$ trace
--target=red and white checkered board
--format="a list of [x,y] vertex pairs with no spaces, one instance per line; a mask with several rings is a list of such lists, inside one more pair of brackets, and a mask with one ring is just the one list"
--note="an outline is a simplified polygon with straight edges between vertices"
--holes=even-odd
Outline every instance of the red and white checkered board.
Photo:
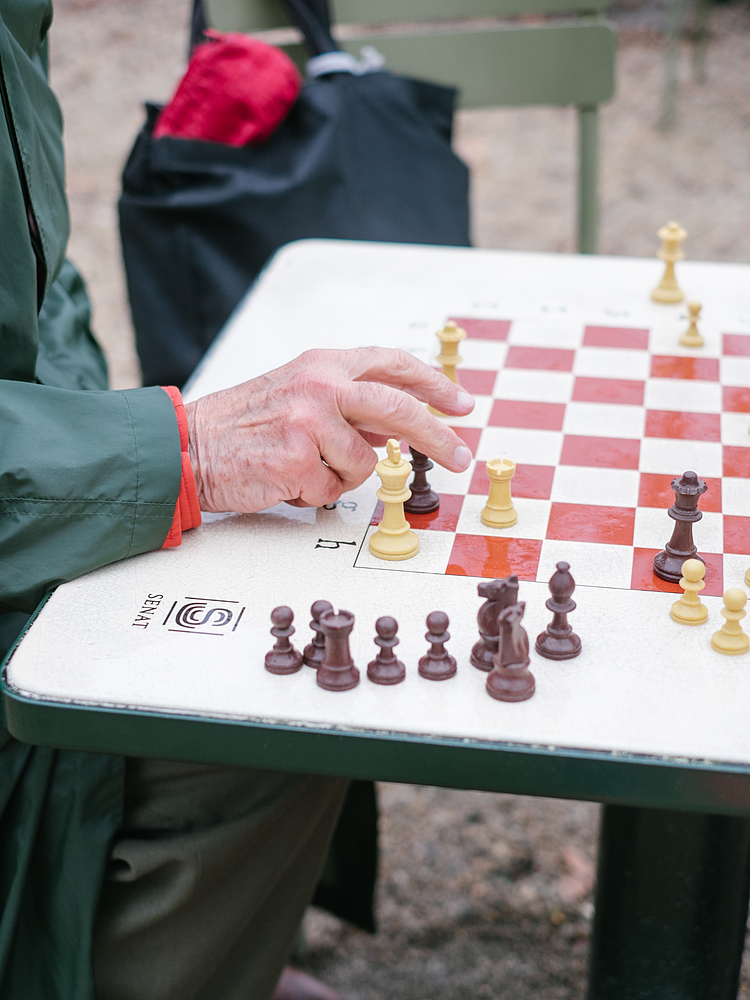
[[[721,354],[679,348],[674,336],[643,328],[577,325],[563,319],[538,322],[453,317],[469,334],[459,348],[465,361],[458,371],[461,384],[477,398],[471,416],[448,420],[476,457],[471,470],[458,476],[435,467],[429,479],[442,498],[439,512],[408,517],[421,542],[419,555],[403,563],[382,563],[363,544],[356,567],[493,578],[515,573],[523,580],[548,580],[558,560],[569,561],[578,585],[679,592],[679,588],[653,576],[653,556],[669,540],[674,524],[665,512],[675,499],[669,482],[691,468],[709,485],[699,504],[704,516],[694,527],[694,538],[707,566],[705,595],[720,595],[726,587],[741,584],[750,557],[750,334],[723,333]],[[485,461],[506,456],[518,464],[511,488],[519,521],[503,531],[484,527],[479,517],[489,489]]]

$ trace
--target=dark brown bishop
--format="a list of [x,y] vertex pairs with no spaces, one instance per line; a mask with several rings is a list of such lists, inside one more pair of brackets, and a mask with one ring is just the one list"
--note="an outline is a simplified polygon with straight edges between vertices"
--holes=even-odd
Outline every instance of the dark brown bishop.
[[556,570],[549,582],[549,587],[552,597],[546,601],[546,607],[553,612],[553,619],[544,632],[538,635],[535,644],[536,652],[549,659],[557,660],[572,659],[581,653],[581,640],[573,631],[568,622],[568,614],[576,609],[576,602],[571,599],[575,588],[575,582],[570,572],[570,566],[566,561],[557,562]]

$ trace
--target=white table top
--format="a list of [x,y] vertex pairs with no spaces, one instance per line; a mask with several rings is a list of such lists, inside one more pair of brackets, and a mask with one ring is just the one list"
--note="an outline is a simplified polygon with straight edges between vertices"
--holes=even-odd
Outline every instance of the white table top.
[[[532,641],[548,621],[546,580],[555,559],[568,557],[578,581],[578,610],[570,617],[585,646],[579,659],[557,664],[531,653],[538,692],[524,704],[499,704],[484,693],[486,675],[469,666],[469,650],[476,639],[477,577],[445,574],[452,532],[421,531],[422,552],[407,563],[385,564],[370,557],[365,546],[378,483],[372,478],[332,510],[300,510],[283,505],[256,515],[207,516],[202,527],[186,533],[181,547],[125,560],[57,589],[8,663],[9,686],[27,697],[85,705],[115,706],[212,718],[275,721],[310,727],[421,734],[750,764],[750,657],[722,657],[709,649],[709,636],[720,624],[721,598],[708,596],[709,623],[697,628],[680,627],[668,618],[674,595],[631,589],[621,566],[621,547],[554,541],[532,526],[544,501],[518,499],[519,533],[542,546],[538,580],[522,580],[519,597],[527,602],[525,625]],[[580,337],[585,326],[649,329],[651,355],[697,356],[675,346],[685,309],[652,305],[647,294],[661,275],[659,261],[304,240],[280,251],[228,324],[185,395],[189,400],[277,367],[309,347],[348,347],[371,344],[406,348],[428,362],[438,352],[435,332],[449,316],[513,320],[508,345],[558,346],[576,351],[575,366],[589,363]],[[351,650],[364,679],[356,689],[336,695],[318,688],[311,668],[280,678],[263,669],[271,608],[284,603],[295,609],[298,645],[308,642],[309,605],[321,597],[356,614]],[[683,262],[678,275],[689,296],[704,302],[702,358],[720,359],[722,384],[750,387],[750,358],[721,356],[721,334],[750,335],[750,266]],[[723,551],[720,518],[750,513],[743,479],[723,476],[724,513],[706,514],[704,542],[723,566],[724,586],[740,586],[749,555]],[[438,684],[418,677],[415,664],[424,651],[425,616],[438,608],[451,616],[449,648],[460,664],[456,678]],[[398,654],[407,666],[407,681],[393,688],[373,686],[363,675],[374,654],[374,620],[390,613],[400,622]],[[723,446],[744,447],[748,416],[721,409],[721,441],[694,447],[698,474],[723,477],[714,467]],[[641,516],[638,508],[635,545],[664,544],[673,527],[663,510]],[[499,345],[472,339],[461,346],[465,369],[491,370]],[[520,453],[524,434],[485,427],[479,459],[504,436],[518,462],[544,463]],[[466,495],[470,478],[435,469],[433,484],[442,493]],[[641,472],[658,472],[658,451],[642,452],[639,470],[617,470],[625,494]],[[650,380],[645,406],[668,411],[673,382]],[[612,484],[580,470],[594,504],[606,505]],[[546,393],[570,393],[578,367],[568,376],[538,375]],[[482,498],[466,496],[464,531],[492,535],[492,529],[470,527]],[[501,392],[495,389],[481,415],[450,422],[455,426],[478,427]],[[689,408],[711,413],[710,389],[701,389]],[[673,442],[681,463],[692,444]],[[528,436],[532,451],[543,438]]]

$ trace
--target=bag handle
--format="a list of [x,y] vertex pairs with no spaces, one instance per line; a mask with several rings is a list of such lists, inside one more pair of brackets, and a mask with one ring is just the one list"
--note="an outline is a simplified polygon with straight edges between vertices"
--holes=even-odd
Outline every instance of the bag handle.
[[328,0],[281,0],[291,20],[303,33],[307,46],[314,58],[327,53],[340,51],[340,47],[336,43],[331,35],[330,13]]

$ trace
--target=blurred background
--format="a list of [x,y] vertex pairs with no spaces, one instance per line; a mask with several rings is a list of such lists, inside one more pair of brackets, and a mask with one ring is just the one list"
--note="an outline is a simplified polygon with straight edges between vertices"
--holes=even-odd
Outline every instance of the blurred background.
[[[583,1000],[595,870],[598,807],[592,804],[395,785],[381,785],[381,876],[378,893],[379,932],[372,937],[314,909],[307,914],[304,966],[353,1000],[461,1000],[485,996],[501,1000]],[[659,129],[665,64],[667,14],[659,0],[618,0],[609,15],[619,29],[617,96],[602,109],[600,253],[651,256],[658,250],[657,227],[674,217],[688,230],[687,257],[705,260],[750,262],[750,2],[723,3],[710,7],[704,83],[694,79],[690,38],[680,41],[674,128]],[[119,389],[141,384],[126,301],[116,222],[121,167],[143,119],[143,100],[167,101],[185,67],[189,0],[58,0],[51,44],[51,76],[65,113],[68,186],[73,225],[69,254],[87,278],[94,308],[94,328],[108,355],[112,385]],[[464,111],[457,116],[456,149],[472,169],[473,240],[480,247],[557,251],[573,251],[575,179],[575,112],[572,108]],[[750,957],[746,951],[740,998],[750,1000]]]

